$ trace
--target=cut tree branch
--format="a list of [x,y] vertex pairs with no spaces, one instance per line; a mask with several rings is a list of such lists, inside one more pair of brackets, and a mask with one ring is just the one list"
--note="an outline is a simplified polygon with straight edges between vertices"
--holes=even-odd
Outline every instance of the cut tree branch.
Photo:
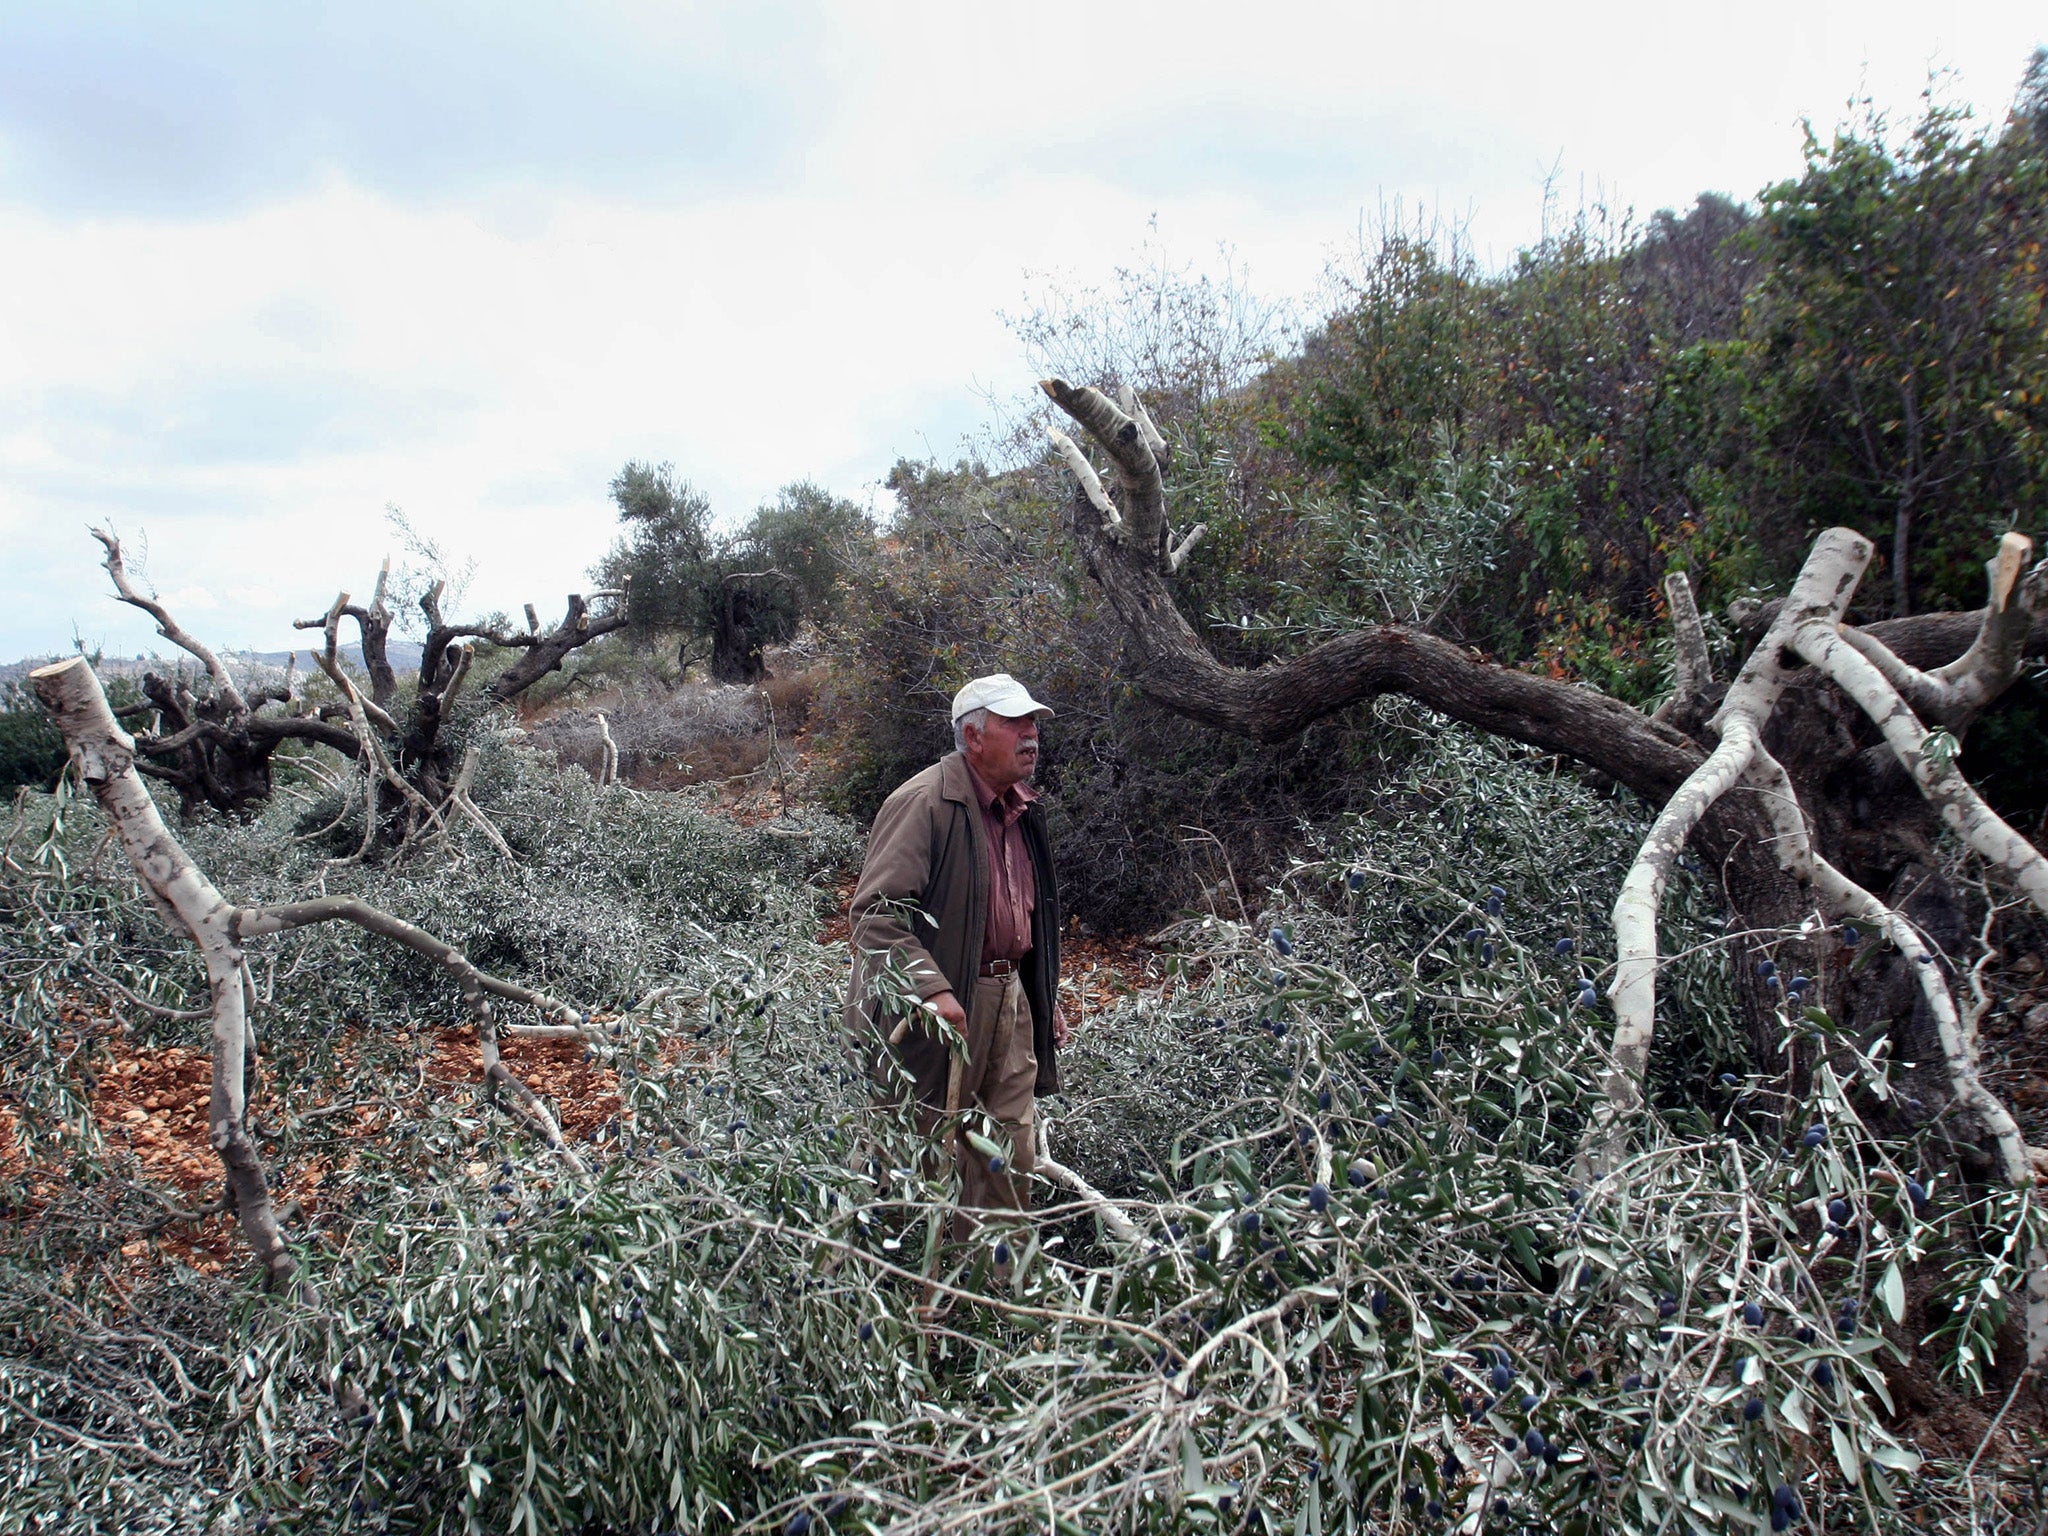
[[224,664],[210,648],[184,630],[161,603],[136,591],[128,577],[119,540],[109,532],[94,527],[90,532],[105,550],[104,565],[113,581],[120,600],[145,612],[156,621],[160,635],[199,660],[205,668],[218,694],[238,714],[247,714],[248,707]]
[[471,793],[480,759],[480,749],[473,744],[466,750],[464,759],[450,790],[448,803],[470,820],[508,863],[517,863],[516,856],[496,827],[475,803]]
[[575,649],[603,635],[623,628],[627,621],[626,603],[619,601],[613,611],[600,617],[592,617],[584,595],[570,594],[564,619],[555,630],[533,641],[521,636],[525,653],[485,689],[485,696],[495,703],[507,703],[546,674],[559,668],[563,659]]
[[1150,433],[1098,390],[1088,386],[1075,387],[1061,378],[1041,380],[1041,389],[1107,452],[1114,466],[1125,509],[1124,517],[1133,547],[1163,563],[1166,517],[1162,464],[1152,440],[1164,444],[1155,427]]
[[370,699],[364,699],[341,667],[338,652],[340,619],[350,610],[347,592],[341,592],[323,619],[311,621],[295,621],[295,628],[317,627],[324,631],[325,650],[311,653],[316,663],[336,686],[350,706],[351,714],[359,710],[369,722],[388,732],[396,732],[396,721],[381,705]]
[[171,835],[135,769],[134,742],[113,718],[97,676],[81,657],[32,671],[30,686],[55,719],[84,782],[110,820],[138,876],[175,931],[191,939],[200,950],[211,990],[212,1086],[208,1113],[209,1135],[235,1198],[236,1216],[273,1285],[290,1285],[299,1269],[279,1228],[265,1174],[246,1127],[243,1091],[247,1026],[241,951],[234,930],[235,909],[221,896]]
[[2035,621],[2048,612],[2048,561],[2025,569],[2032,542],[2015,531],[2004,534],[1997,556],[1986,565],[1989,594],[1976,635],[1967,652],[1945,665],[1926,672],[1904,660],[1873,630],[1844,629],[1841,639],[1877,669],[1911,708],[1953,731],[1962,729],[2008,688],[2016,677]]
[[[381,567],[369,609],[347,603],[344,593],[338,615],[352,618],[357,624],[361,657],[371,685],[371,702],[381,710],[387,710],[396,696],[396,673],[389,660],[388,639],[393,617],[386,601],[391,563],[387,556]],[[326,629],[331,619],[324,617],[294,621],[294,629]],[[330,655],[335,648],[330,638]]]
[[612,784],[617,777],[619,756],[616,744],[611,734],[605,714],[601,710],[595,715],[600,737],[600,759],[595,777],[596,787],[602,789]]
[[1838,630],[1807,624],[1795,632],[1791,644],[1847,694],[1881,730],[1889,747],[1939,814],[1986,862],[2009,877],[2041,913],[2048,916],[2048,859],[1986,804],[1960,772],[1952,745],[1940,750],[1933,749],[1929,732],[1876,665]]
[[1103,534],[1114,541],[1123,539],[1125,532],[1125,523],[1086,456],[1070,437],[1056,429],[1048,429],[1048,436],[1069,467],[1087,500],[1101,516]]
[[1670,797],[1637,854],[1612,910],[1619,957],[1611,992],[1616,1016],[1612,1067],[1606,1083],[1608,1103],[1594,1130],[1608,1143],[1600,1158],[1610,1157],[1621,1121],[1643,1108],[1642,1085],[1653,1040],[1659,951],[1657,921],[1670,871],[1694,830],[1753,763],[1766,724],[1798,668],[1787,660],[1793,637],[1811,623],[1832,630],[1844,612],[1871,554],[1867,539],[1838,528],[1821,534],[1768,632],[1749,657],[1711,723],[1721,732],[1719,746]]
[[1653,719],[1670,722],[1686,730],[1694,729],[1706,712],[1714,680],[1711,660],[1704,629],[1686,573],[1675,571],[1667,573],[1663,583],[1671,618],[1675,648],[1674,693],[1656,710]]
[[293,1284],[299,1271],[283,1236],[264,1171],[247,1128],[243,1086],[253,1035],[244,941],[330,921],[347,921],[427,956],[454,980],[478,1024],[485,1078],[510,1093],[517,1113],[536,1127],[571,1167],[582,1168],[543,1106],[505,1067],[496,1050],[491,996],[534,1008],[546,1018],[581,1027],[586,1016],[560,1000],[482,972],[463,952],[410,923],[350,897],[328,897],[261,907],[237,907],[227,901],[171,834],[136,771],[135,744],[114,718],[96,675],[81,656],[30,673],[30,687],[53,716],[84,781],[109,819],[137,875],[172,929],[199,948],[211,992],[212,1090],[208,1114],[211,1142],[221,1160],[239,1221],[273,1285]]
[[[1768,628],[1709,721],[1698,721],[1713,688],[1704,633],[1683,575],[1667,582],[1679,650],[1675,698],[1656,720],[1584,688],[1499,667],[1420,629],[1372,625],[1255,670],[1229,669],[1213,656],[1178,611],[1148,543],[1119,539],[1101,516],[1100,493],[1076,448],[1078,494],[1072,520],[1089,568],[1123,624],[1128,673],[1149,698],[1186,717],[1266,741],[1286,739],[1324,715],[1393,691],[1486,731],[1569,756],[1601,771],[1663,808],[1630,869],[1613,911],[1620,956],[1611,990],[1617,1020],[1604,1104],[1587,1139],[1586,1161],[1608,1163],[1629,1119],[1643,1110],[1643,1080],[1654,1038],[1660,902],[1681,850],[1707,828],[1775,904],[1811,900],[1861,916],[1895,937],[1911,931],[1881,903],[1818,857],[1789,778],[1762,742],[1788,689],[1830,680],[1879,726],[1890,749],[1940,815],[2048,911],[2048,863],[1987,808],[1955,768],[1952,750],[1936,748],[1889,678],[1906,678],[1906,659],[1884,644],[1892,639],[1916,654],[1912,665],[1943,670],[1908,686],[1946,689],[1958,708],[1974,712],[2003,690],[2037,637],[2034,610],[2048,577],[2019,577],[2029,546],[2013,535],[1991,566],[1991,599],[1982,615],[1900,620],[1864,631],[1870,645],[1843,639],[1842,620],[1873,551],[1853,530],[1829,529],[1817,539],[1787,599],[1768,608]],[[1978,1078],[1970,1042],[1938,966],[1915,963],[1943,1042],[1956,1104],[1999,1149],[1999,1161],[2013,1184],[2031,1183],[2033,1166],[2010,1115]],[[1117,462],[1128,505],[1132,483],[1157,485],[1157,462],[1134,412],[1055,380],[1042,386]],[[2048,1356],[2048,1255],[2030,1258],[2030,1357]],[[1711,753],[1677,726],[1703,728]]]
[[353,897],[325,896],[297,902],[234,909],[232,934],[237,940],[285,932],[302,926],[343,920],[409,948],[444,968],[463,990],[473,986],[482,993],[534,1008],[544,1016],[566,1023],[580,1023],[583,1015],[568,1003],[479,971],[461,950],[418,927]]
[[[1757,748],[1749,772],[1750,785],[1759,791],[1779,831],[1777,847],[1787,870],[1814,889],[1823,910],[1836,920],[1866,923],[1908,958],[1935,1027],[1955,1100],[1969,1120],[1994,1143],[2002,1175],[2013,1187],[2025,1187],[2039,1179],[2042,1154],[2025,1143],[2023,1133],[2007,1107],[1984,1083],[1978,1070],[1974,1030],[1965,1023],[1930,945],[1895,910],[1835,868],[1812,848],[1808,823],[1785,770],[1768,751]],[[2036,1245],[2026,1257],[2026,1350],[2031,1368],[2048,1359],[2048,1251]]]

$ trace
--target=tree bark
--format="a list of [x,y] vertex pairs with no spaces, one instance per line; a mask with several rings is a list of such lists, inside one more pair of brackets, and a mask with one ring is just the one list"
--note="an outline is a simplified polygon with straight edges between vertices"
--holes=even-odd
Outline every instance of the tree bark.
[[191,939],[202,955],[211,991],[212,1085],[208,1116],[210,1141],[222,1163],[236,1216],[273,1285],[287,1285],[298,1272],[277,1221],[267,1181],[245,1124],[244,1073],[248,1022],[235,908],[221,896],[171,835],[135,769],[135,742],[115,721],[94,672],[81,657],[31,672],[30,687],[55,717],[85,783],[106,814],[147,891],[172,930]]
[[54,717],[84,781],[112,825],[144,889],[173,932],[192,941],[206,969],[211,996],[212,1088],[209,1106],[210,1141],[222,1163],[233,1211],[273,1286],[297,1281],[300,1271],[284,1238],[260,1158],[247,1130],[244,1085],[252,1042],[243,943],[248,939],[331,921],[345,921],[414,950],[434,962],[456,985],[476,1022],[484,1079],[509,1095],[515,1111],[569,1167],[585,1172],[545,1105],[502,1063],[492,997],[532,1007],[557,1028],[580,1032],[590,1027],[587,1015],[558,999],[480,971],[460,949],[388,913],[348,897],[326,897],[265,907],[238,907],[225,899],[170,833],[136,770],[135,744],[114,718],[97,677],[82,656],[30,672],[30,687]]
[[[1098,393],[1053,380],[1044,389],[1113,458],[1123,509],[1084,483],[1069,505],[1070,523],[1087,565],[1121,623],[1128,676],[1150,699],[1193,720],[1264,741],[1286,740],[1320,718],[1389,692],[1406,696],[1462,723],[1579,761],[1659,807],[1707,760],[1713,744],[1583,686],[1509,669],[1436,635],[1398,625],[1370,625],[1253,670],[1227,667],[1211,653],[1178,610],[1154,549],[1129,534],[1129,514],[1164,505],[1160,463],[1137,419]],[[1828,681],[1794,657],[1777,668],[1776,707],[1762,715],[1761,747],[1784,766],[1813,819],[1815,844],[1861,885],[1886,890],[1897,867],[1924,849],[1935,817],[1868,721]],[[1794,932],[1814,910],[1812,892],[1785,871],[1771,850],[1776,831],[1752,794],[1724,795],[1704,810],[1691,836],[1715,871],[1742,933]],[[1863,630],[1904,664],[1929,673],[1985,648],[1996,650],[2002,666],[1982,673],[1972,664],[1973,710],[1980,710],[2009,683],[2020,656],[2048,654],[2048,583],[2037,570],[2024,589],[2027,611],[1897,617]],[[1778,998],[1757,979],[1754,962],[1767,956],[1760,942],[1739,938],[1731,947],[1750,1045],[1760,1063],[1774,1063],[1796,1089],[1806,1064],[1779,1057]],[[1814,937],[1778,941],[1770,952],[1822,980],[1821,1006],[1845,1002],[1846,958]],[[1748,621],[1752,628],[1779,620],[1783,604],[1773,602]],[[1888,1020],[1849,1020],[1881,1028]]]
[[[573,593],[568,597],[565,617],[550,634],[535,637],[523,655],[485,690],[486,697],[497,703],[507,703],[550,672],[558,669],[566,656],[580,646],[624,627],[627,621],[626,604],[621,600],[611,614],[592,617],[586,597]],[[623,593],[593,594],[622,599]]]

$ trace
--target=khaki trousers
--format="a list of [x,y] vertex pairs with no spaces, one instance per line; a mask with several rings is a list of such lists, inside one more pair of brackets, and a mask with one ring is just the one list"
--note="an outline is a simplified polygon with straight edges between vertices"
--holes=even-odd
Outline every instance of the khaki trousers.
[[1029,1209],[1029,1176],[1035,1167],[1034,1095],[1037,1074],[1031,1009],[1020,979],[1014,974],[1007,977],[977,978],[968,1015],[967,1042],[969,1059],[962,1072],[959,1101],[967,1127],[1010,1147],[1002,1171],[991,1170],[989,1157],[973,1147],[963,1133],[956,1144],[962,1179],[962,1212],[955,1222],[956,1237],[970,1234],[976,1224],[968,1212]]

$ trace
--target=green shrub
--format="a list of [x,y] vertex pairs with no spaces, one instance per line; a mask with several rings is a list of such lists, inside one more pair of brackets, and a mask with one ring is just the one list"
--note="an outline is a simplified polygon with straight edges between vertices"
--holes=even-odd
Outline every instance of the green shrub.
[[10,794],[17,788],[49,789],[64,765],[66,754],[60,734],[48,716],[18,682],[0,684],[0,789]]
[[[1953,1182],[1938,1144],[1883,1143],[1861,1131],[1856,1106],[1889,1069],[1844,1040],[1805,1098],[1780,1110],[1734,1053],[1725,963],[1693,887],[1675,889],[1659,1109],[1604,1178],[1579,1167],[1611,1023],[1577,996],[1609,970],[1604,907],[1632,827],[1592,815],[1591,792],[1536,760],[1450,732],[1373,806],[1287,871],[1262,908],[1185,929],[1171,987],[1091,1018],[1067,1059],[1067,1094],[1048,1105],[1051,1152],[1116,1198],[1138,1235],[1127,1243],[1064,1192],[960,1246],[944,1243],[953,1176],[908,1125],[872,1111],[836,1028],[846,949],[818,943],[805,857],[622,791],[598,795],[509,748],[495,755],[485,800],[533,861],[516,872],[425,859],[376,885],[387,903],[447,880],[530,915],[577,872],[641,925],[585,930],[590,945],[654,943],[672,913],[687,937],[654,957],[576,957],[554,941],[514,940],[520,980],[665,989],[587,1043],[617,1073],[623,1113],[576,1144],[587,1178],[547,1154],[479,1090],[422,1089],[419,1072],[448,999],[356,937],[301,936],[256,956],[272,1095],[262,1110],[280,1172],[316,1156],[331,1170],[302,1258],[323,1299],[317,1311],[172,1267],[139,1299],[100,1263],[151,1206],[117,1156],[78,1142],[71,1194],[8,1225],[0,1251],[0,1448],[13,1520],[309,1531],[792,1529],[1141,1530],[1372,1529],[1442,1507],[1504,1528],[1627,1531],[1757,1526],[1784,1484],[1816,1522],[1903,1535],[1960,1521],[1964,1486],[1888,1427],[1885,1366],[1910,1348],[1904,1282],[1919,1268],[1943,1270],[1938,1360],[1958,1374],[2015,1369],[2001,1297],[2038,1214],[2022,1199]],[[117,921],[152,926],[121,874],[88,858],[101,832],[89,807],[51,803],[13,841],[9,977],[62,992]],[[284,883],[279,820],[198,838],[227,885]],[[343,1146],[293,1085],[335,1089],[345,1044],[350,1095],[395,1106],[384,1131]],[[13,1055],[7,1089],[76,1076],[77,1061]],[[1847,1241],[1819,1210],[1844,1199]]]

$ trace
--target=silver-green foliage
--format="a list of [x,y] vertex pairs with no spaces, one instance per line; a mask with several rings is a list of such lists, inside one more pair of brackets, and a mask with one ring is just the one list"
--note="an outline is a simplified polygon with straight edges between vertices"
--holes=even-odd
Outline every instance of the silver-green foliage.
[[1373,490],[1357,505],[1322,511],[1318,516],[1334,543],[1344,586],[1354,595],[1345,615],[1324,615],[1324,622],[1343,627],[1364,622],[1388,622],[1435,629],[1493,568],[1501,553],[1502,537],[1517,508],[1516,466],[1508,459],[1460,445],[1447,423],[1433,428],[1433,451],[1426,478],[1411,499]]
[[[1609,1023],[1576,1000],[1604,968],[1604,908],[1635,828],[1577,784],[1503,750],[1446,735],[1382,804],[1287,874],[1267,909],[1190,928],[1174,986],[1092,1019],[1069,1059],[1051,1150],[1117,1199],[1142,1236],[1125,1245],[1064,1190],[958,1244],[947,1240],[951,1170],[900,1116],[877,1113],[836,1032],[845,947],[819,944],[799,865],[760,845],[730,907],[689,911],[654,871],[606,889],[627,912],[590,942],[665,942],[650,958],[563,956],[564,973],[667,988],[589,1044],[617,1071],[627,1114],[580,1148],[597,1171],[573,1177],[479,1094],[418,1093],[402,1051],[371,1064],[404,1115],[336,1174],[323,1236],[305,1250],[319,1310],[242,1292],[231,1326],[174,1354],[199,1396],[116,1434],[116,1409],[59,1421],[118,1446],[96,1459],[30,1418],[24,1362],[50,1364],[28,1306],[0,1307],[0,1463],[18,1469],[5,1523],[91,1505],[156,1529],[410,1530],[1431,1530],[1738,1531],[1797,1521],[1882,1532],[1965,1527],[1958,1485],[1889,1432],[1886,1378],[1913,1267],[1941,1262],[1976,1299],[1937,1348],[1982,1350],[2032,1206],[1935,1181],[1915,1149],[1865,1134],[1854,1080],[1887,1072],[1845,1040],[1802,1103],[1769,1100],[1740,1061],[1714,929],[1697,892],[1679,896],[1674,1068],[1628,1159],[1596,1184],[1574,1172]],[[27,1223],[10,1236],[0,1286],[17,1298],[65,1266],[74,1310],[119,1313],[72,1236]],[[602,842],[613,800],[563,786],[504,819]],[[530,834],[538,903],[576,856]],[[626,798],[616,823],[655,841],[676,810]],[[335,985],[380,962],[355,944],[333,954]],[[408,998],[396,972],[375,984],[373,1023]],[[81,1374],[114,1355],[106,1328],[78,1347]],[[2020,1511],[1991,1498],[1973,1511],[1985,1528]]]

